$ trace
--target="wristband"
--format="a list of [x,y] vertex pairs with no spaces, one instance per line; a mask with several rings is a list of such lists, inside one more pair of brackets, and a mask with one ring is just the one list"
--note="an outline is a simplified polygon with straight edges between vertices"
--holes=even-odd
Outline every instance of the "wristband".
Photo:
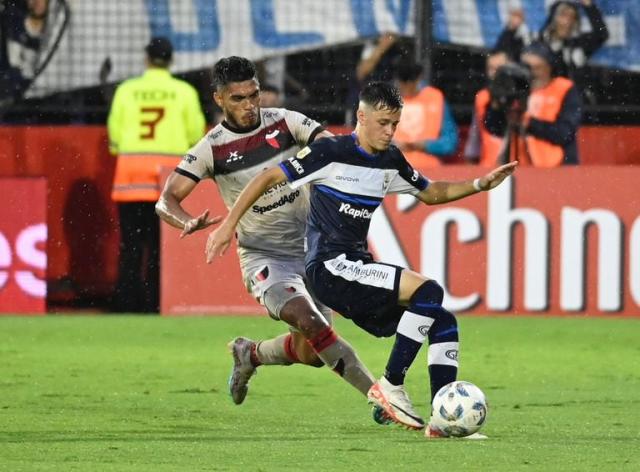
[[477,178],[473,180],[473,187],[477,192],[483,191],[483,190],[480,185],[480,178]]

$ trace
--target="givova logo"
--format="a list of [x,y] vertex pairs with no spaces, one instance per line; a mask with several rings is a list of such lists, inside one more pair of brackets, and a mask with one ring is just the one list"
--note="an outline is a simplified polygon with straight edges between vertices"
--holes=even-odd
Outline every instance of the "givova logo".
[[374,213],[364,208],[360,209],[352,208],[351,204],[345,203],[341,203],[339,210],[339,212],[346,214],[354,218],[371,219]]

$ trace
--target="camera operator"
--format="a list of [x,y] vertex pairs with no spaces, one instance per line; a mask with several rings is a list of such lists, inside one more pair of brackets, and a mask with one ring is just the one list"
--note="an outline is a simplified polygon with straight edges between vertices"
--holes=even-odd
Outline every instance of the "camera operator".
[[503,145],[503,138],[490,133],[486,128],[484,123],[487,106],[491,99],[491,95],[488,85],[494,81],[498,69],[510,62],[506,52],[493,50],[486,55],[485,71],[487,80],[487,86],[478,91],[474,99],[474,105],[471,122],[463,154],[466,162],[492,168],[496,166],[497,157]]
[[[554,54],[545,44],[537,42],[530,45],[524,50],[521,59],[522,63],[528,67],[530,72],[530,92],[526,73],[508,66],[499,69],[495,80],[490,86],[492,99],[485,117],[485,125],[492,134],[505,137],[505,146],[499,157],[499,161],[519,160],[522,165],[532,165],[538,167],[555,167],[564,164],[579,164],[576,135],[581,118],[582,104],[580,94],[571,80],[554,76]],[[510,82],[503,79],[511,79],[513,90],[500,90],[499,85]]]

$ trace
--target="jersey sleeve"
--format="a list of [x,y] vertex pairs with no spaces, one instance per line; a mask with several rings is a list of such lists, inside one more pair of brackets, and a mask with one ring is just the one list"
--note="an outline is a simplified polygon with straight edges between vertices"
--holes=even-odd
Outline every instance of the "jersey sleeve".
[[321,124],[314,120],[298,112],[284,109],[284,115],[286,123],[292,135],[298,144],[302,147],[306,146],[312,142],[317,134],[324,130]]
[[427,188],[429,184],[429,180],[412,167],[407,161],[402,153],[398,150],[396,150],[395,162],[398,172],[394,178],[390,183],[388,191],[390,193],[407,193],[415,196],[416,195]]
[[[279,165],[286,175],[290,185],[294,189],[308,183],[320,183],[329,176],[331,169],[331,161],[329,149],[325,143],[318,143],[303,148],[295,155],[280,163]],[[320,141],[327,141],[325,139]]]
[[208,177],[214,178],[214,174],[213,155],[211,145],[206,136],[187,151],[182,160],[175,169],[176,172],[197,182]]

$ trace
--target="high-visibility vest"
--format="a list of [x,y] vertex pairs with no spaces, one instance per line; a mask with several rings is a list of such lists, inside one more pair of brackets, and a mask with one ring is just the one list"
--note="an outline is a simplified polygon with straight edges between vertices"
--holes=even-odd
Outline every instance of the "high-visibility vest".
[[[427,140],[433,140],[439,137],[442,126],[445,104],[444,94],[435,87],[427,86],[414,96],[403,97],[404,104],[400,120],[393,138],[400,143]],[[438,157],[423,151],[407,151],[403,153],[409,163],[416,167],[430,167],[442,165]]]
[[[556,121],[567,93],[574,85],[571,80],[561,77],[555,77],[547,86],[532,91],[528,100],[527,111],[531,117],[540,120],[550,122]],[[528,135],[525,138],[526,144],[527,158],[530,159],[530,164],[536,167],[554,167],[562,165],[564,157],[564,148],[548,141]],[[525,159],[524,165],[528,164]]]
[[166,165],[174,167],[185,152],[202,137],[205,127],[205,121],[196,90],[186,82],[173,78],[168,70],[159,68],[150,68],[142,76],[130,79],[122,83],[116,90],[108,120],[108,128],[111,152],[118,155],[112,193],[113,200],[121,202],[146,201],[156,201],[160,195],[159,174],[161,167]]
[[477,93],[474,101],[476,122],[480,137],[480,148],[479,165],[487,167],[495,167],[497,164],[497,159],[503,145],[504,138],[491,134],[487,129],[484,123],[487,108],[489,105],[491,98],[488,88],[484,88]]

